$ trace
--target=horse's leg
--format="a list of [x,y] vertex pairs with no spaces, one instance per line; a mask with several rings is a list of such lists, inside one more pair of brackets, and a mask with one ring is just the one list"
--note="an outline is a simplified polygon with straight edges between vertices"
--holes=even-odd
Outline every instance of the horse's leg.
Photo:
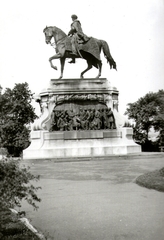
[[80,78],[83,78],[84,73],[85,73],[91,69],[92,68],[92,64],[88,61],[87,60],[88,67],[82,72],[81,73]]
[[64,67],[65,63],[65,58],[63,56],[61,59],[60,57],[61,69],[61,74],[59,78],[60,80],[63,76]]
[[101,75],[102,66],[102,62],[100,61],[99,60],[98,65],[99,72],[96,78],[99,78]]
[[53,69],[57,70],[57,67],[53,65],[52,60],[60,58],[60,54],[58,52],[57,54],[49,58],[49,60],[50,64]]

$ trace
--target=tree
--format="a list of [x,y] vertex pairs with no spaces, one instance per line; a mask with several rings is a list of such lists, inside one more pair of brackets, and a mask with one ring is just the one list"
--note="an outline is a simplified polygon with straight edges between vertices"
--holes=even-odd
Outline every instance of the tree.
[[15,84],[14,88],[13,89],[7,88],[4,93],[0,92],[0,143],[1,147],[3,147],[7,148],[8,152],[14,156],[19,156],[22,151],[22,150],[26,148],[29,141],[30,131],[27,126],[37,118],[35,117],[37,117],[31,104],[33,97],[33,95],[29,89],[28,85],[27,83],[23,83],[21,84]]
[[159,133],[159,142],[161,137],[162,139],[162,133],[164,129],[164,91],[162,90],[157,91],[159,92],[154,93],[152,92],[148,93],[143,97],[139,98],[136,102],[127,104],[129,105],[125,113],[128,117],[129,119],[133,119],[135,123],[134,132],[134,140],[142,145],[146,144],[150,141],[149,137],[149,133],[151,128],[154,128],[154,131],[158,131]]

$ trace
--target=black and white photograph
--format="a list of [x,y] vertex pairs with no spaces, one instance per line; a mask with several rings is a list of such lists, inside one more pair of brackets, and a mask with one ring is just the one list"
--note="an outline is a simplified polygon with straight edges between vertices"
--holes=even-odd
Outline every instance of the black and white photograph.
[[147,240],[164,240],[164,79],[164,0],[100,0],[69,1],[41,0],[7,0],[0,3],[0,239],[5,240]]

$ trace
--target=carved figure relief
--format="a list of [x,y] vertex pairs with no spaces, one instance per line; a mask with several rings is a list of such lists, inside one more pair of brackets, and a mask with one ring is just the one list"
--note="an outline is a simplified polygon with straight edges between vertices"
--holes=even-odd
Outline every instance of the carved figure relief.
[[79,111],[74,112],[73,110],[53,110],[52,118],[52,124],[51,131],[62,131],[83,130],[91,130],[110,129],[116,129],[115,119],[112,111],[111,108],[104,108],[98,109],[88,108],[90,109],[84,108],[80,108]]

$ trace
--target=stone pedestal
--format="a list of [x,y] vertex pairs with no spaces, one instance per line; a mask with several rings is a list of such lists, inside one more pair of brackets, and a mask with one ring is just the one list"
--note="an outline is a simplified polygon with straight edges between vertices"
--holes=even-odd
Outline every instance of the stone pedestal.
[[141,152],[140,146],[134,143],[132,136],[132,128],[123,128],[119,130],[104,130],[72,131],[65,132],[61,131],[57,132],[39,131],[33,131],[31,136],[32,140],[31,146],[25,150],[23,155],[24,159],[63,159],[78,158],[76,159],[87,157],[87,158],[91,157],[92,158],[100,156],[100,157],[104,156],[119,155],[124,154]]
[[132,135],[133,133],[132,128],[125,128],[126,120],[118,113],[118,97],[119,93],[117,89],[111,85],[107,79],[103,78],[99,79],[64,79],[60,80],[52,79],[48,88],[43,90],[35,100],[40,104],[42,114],[39,119],[36,120],[32,126],[31,139],[31,144],[29,148],[24,151],[23,157],[27,159],[60,159],[101,156],[141,152],[141,147],[133,142]]

